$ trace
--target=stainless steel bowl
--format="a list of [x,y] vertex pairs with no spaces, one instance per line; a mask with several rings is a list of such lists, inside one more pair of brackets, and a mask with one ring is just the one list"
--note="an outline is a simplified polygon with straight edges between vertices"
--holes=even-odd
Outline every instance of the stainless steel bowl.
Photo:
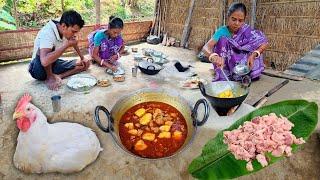
[[239,64],[235,66],[233,70],[233,71],[236,75],[243,76],[248,74],[249,72],[250,74],[250,69],[247,65],[241,64]]

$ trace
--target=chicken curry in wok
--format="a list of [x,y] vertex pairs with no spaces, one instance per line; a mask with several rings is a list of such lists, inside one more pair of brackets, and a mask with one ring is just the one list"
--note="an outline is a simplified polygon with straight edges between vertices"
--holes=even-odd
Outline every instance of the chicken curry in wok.
[[174,154],[184,143],[187,137],[188,130],[186,122],[182,114],[175,108],[165,103],[157,102],[144,102],[130,108],[122,117],[119,124],[119,135],[123,145],[131,152],[139,156],[152,159],[166,157]]

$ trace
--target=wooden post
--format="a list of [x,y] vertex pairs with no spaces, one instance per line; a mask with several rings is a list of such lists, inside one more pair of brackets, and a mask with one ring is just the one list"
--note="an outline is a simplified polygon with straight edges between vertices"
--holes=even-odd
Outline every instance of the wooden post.
[[16,23],[16,27],[18,30],[20,25],[17,12],[16,3],[17,0],[13,0],[14,14],[15,19]]
[[188,39],[188,34],[190,34],[189,30],[190,31],[191,30],[190,25],[191,20],[193,11],[195,4],[195,0],[191,0],[191,1],[189,5],[189,12],[187,18],[185,22],[184,28],[181,39],[181,46],[184,47],[186,46]]
[[256,27],[255,26],[256,18],[256,8],[257,4],[256,0],[251,0],[251,5],[252,9],[251,14],[251,22],[250,23],[252,28]]
[[96,19],[96,25],[100,25],[100,16],[101,18],[100,13],[100,0],[95,0],[95,5]]

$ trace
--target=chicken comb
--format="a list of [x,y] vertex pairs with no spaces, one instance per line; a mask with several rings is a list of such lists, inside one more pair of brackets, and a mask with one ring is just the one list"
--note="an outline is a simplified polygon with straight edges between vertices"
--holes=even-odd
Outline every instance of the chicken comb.
[[19,99],[21,100],[19,100],[17,105],[15,111],[17,111],[24,107],[25,106],[30,102],[32,98],[30,94],[26,93]]

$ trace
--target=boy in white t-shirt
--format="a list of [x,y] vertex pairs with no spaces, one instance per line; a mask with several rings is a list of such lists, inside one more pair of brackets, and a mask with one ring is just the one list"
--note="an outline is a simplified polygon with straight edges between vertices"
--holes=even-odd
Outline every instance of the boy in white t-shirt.
[[[59,22],[58,21],[50,20],[38,33],[34,43],[34,48],[33,53],[32,60],[29,66],[29,71],[32,77],[45,82],[49,89],[53,90],[57,90],[61,83],[61,79],[74,74],[84,71],[88,69],[90,65],[90,61],[84,58],[84,57],[81,53],[77,44],[78,42],[75,38],[75,34],[78,33],[85,23],[80,14],[75,11],[71,10],[63,13],[63,14]],[[73,47],[76,51],[80,57],[80,60],[66,61],[58,58],[70,47]]]

